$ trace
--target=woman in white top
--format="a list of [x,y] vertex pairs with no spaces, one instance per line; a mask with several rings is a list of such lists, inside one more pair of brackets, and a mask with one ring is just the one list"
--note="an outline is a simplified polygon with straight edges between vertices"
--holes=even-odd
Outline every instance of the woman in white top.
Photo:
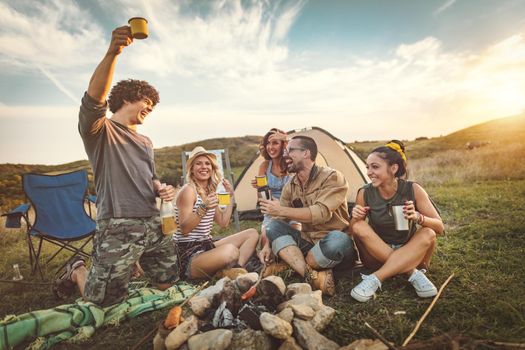
[[226,179],[222,179],[222,184],[231,197],[230,204],[223,210],[217,210],[218,204],[217,189],[222,177],[218,167],[215,155],[198,146],[191,153],[187,162],[187,167],[186,183],[179,192],[176,201],[176,212],[178,228],[174,238],[178,247],[181,272],[187,279],[196,279],[213,276],[217,272],[222,269],[234,266],[243,267],[254,253],[258,238],[258,232],[254,229],[245,230],[214,242],[210,234],[214,220],[220,227],[227,227],[231,218],[233,207],[233,187]]

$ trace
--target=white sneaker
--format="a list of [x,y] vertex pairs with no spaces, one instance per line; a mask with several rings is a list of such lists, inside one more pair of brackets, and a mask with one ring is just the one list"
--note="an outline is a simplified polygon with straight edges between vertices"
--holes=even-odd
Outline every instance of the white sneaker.
[[362,280],[357,286],[353,288],[351,292],[351,296],[355,299],[360,302],[365,302],[372,298],[378,288],[381,288],[381,281],[373,274],[367,275],[361,274]]
[[418,296],[423,298],[434,297],[437,293],[437,289],[433,283],[425,276],[426,270],[419,270],[415,269],[415,270],[409,278],[408,280],[414,287]]

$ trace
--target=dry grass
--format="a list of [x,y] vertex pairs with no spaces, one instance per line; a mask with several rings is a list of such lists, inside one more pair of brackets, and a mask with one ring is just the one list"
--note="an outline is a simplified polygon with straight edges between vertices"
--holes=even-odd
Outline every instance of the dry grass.
[[[457,274],[416,336],[420,340],[452,332],[459,332],[476,339],[518,342],[525,342],[525,296],[525,271],[522,260],[525,253],[525,222],[523,216],[525,197],[525,142],[516,137],[511,144],[500,141],[469,151],[462,148],[431,150],[428,157],[410,157],[411,178],[421,183],[431,193],[441,210],[448,234],[441,237],[428,275],[439,286],[453,270]],[[356,339],[373,337],[361,321],[365,319],[390,340],[400,345],[431,301],[416,298],[413,290],[403,277],[397,277],[385,282],[377,298],[365,304],[355,302],[349,295],[351,288],[361,280],[358,274],[347,274],[338,280],[337,295],[324,301],[338,312],[325,335],[342,345],[347,344]],[[159,320],[165,317],[166,310],[159,310],[125,322],[120,326],[101,329],[84,344],[58,344],[57,349],[131,348]],[[26,287],[3,283],[0,287],[3,302],[0,306],[0,318],[10,314],[18,314],[57,305],[48,287],[38,286]],[[12,263],[19,263],[26,280],[30,280],[25,237],[22,230],[5,230],[3,217],[0,224],[0,278],[10,279],[12,275]],[[261,226],[259,222],[243,221],[242,229]],[[52,280],[51,266],[43,272],[47,280]],[[232,233],[232,228],[216,232],[220,234]],[[394,314],[399,310],[407,312],[403,315]],[[152,348],[149,342],[142,349]],[[58,262],[66,258],[59,257]]]
[[495,144],[471,150],[450,150],[437,153],[427,158],[413,160],[409,165],[410,174],[410,178],[414,179],[422,184],[427,185],[458,184],[489,180],[516,180],[525,178],[525,167],[521,160],[525,158],[525,141],[520,141],[508,144]]

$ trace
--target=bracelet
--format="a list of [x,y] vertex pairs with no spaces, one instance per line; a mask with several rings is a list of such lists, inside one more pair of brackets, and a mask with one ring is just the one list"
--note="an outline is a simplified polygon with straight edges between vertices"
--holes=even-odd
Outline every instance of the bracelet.
[[207,212],[206,206],[201,204],[201,205],[198,206],[195,212],[198,217],[202,219],[206,214]]
[[422,214],[418,212],[416,213],[418,213],[418,217],[417,222],[420,226],[424,226],[423,225],[425,221],[425,216]]

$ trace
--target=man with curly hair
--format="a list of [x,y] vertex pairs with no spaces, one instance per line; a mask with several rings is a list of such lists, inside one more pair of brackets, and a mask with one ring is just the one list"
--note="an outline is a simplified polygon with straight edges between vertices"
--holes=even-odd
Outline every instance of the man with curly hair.
[[[97,230],[94,240],[91,269],[87,269],[84,261],[79,256],[72,260],[54,286],[55,295],[62,298],[72,293],[76,284],[85,300],[104,306],[121,302],[127,295],[128,283],[134,267],[139,261],[146,274],[158,288],[164,289],[172,285],[178,278],[177,257],[169,236],[164,236],[161,231],[159,214],[156,204],[156,195],[165,200],[174,200],[175,192],[172,186],[162,186],[156,178],[152,144],[149,138],[136,132],[137,125],[141,125],[159,101],[159,95],[156,89],[145,81],[128,79],[118,82],[112,89],[107,102],[106,98],[111,85],[117,58],[125,47],[133,43],[129,25],[114,29],[107,53],[92,74],[87,91],[82,99],[79,116],[79,131],[93,170],[97,194]],[[113,114],[110,118],[105,117],[108,107]]]

